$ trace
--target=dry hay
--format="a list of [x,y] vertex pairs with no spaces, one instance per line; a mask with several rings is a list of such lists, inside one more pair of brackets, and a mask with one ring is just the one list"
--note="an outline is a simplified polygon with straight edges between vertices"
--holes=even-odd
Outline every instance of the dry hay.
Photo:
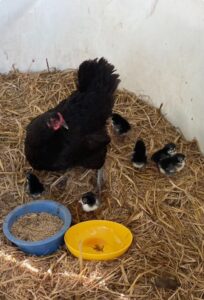
[[[36,172],[47,188],[47,198],[57,200],[69,207],[76,222],[94,218],[114,220],[127,225],[134,235],[134,241],[128,252],[119,259],[109,262],[80,262],[66,251],[64,247],[49,257],[29,257],[14,247],[3,237],[2,222],[7,213],[16,206],[31,200],[25,192],[25,173],[31,167],[26,163],[23,151],[25,127],[33,117],[53,106],[69,94],[76,88],[74,72],[47,72],[39,74],[22,74],[16,71],[0,77],[0,147],[1,151],[0,162],[0,221],[1,225],[0,272],[0,299],[35,299],[39,300],[50,299],[152,299],[204,299],[204,274],[203,270],[204,252],[204,209],[203,205],[204,187],[203,183],[204,161],[195,141],[187,142],[178,130],[168,123],[159,110],[147,104],[147,102],[126,91],[118,91],[116,99],[115,111],[122,113],[132,123],[132,130],[124,140],[113,135],[106,162],[106,187],[103,193],[103,204],[98,212],[87,214],[81,211],[77,203],[81,194],[92,189],[94,172],[89,170],[77,169],[62,173]],[[187,156],[187,165],[183,171],[174,177],[168,178],[158,173],[157,169],[150,161],[145,170],[134,170],[130,162],[131,153],[135,141],[140,136],[146,142],[149,155],[166,142],[172,141],[177,143],[178,149]]]

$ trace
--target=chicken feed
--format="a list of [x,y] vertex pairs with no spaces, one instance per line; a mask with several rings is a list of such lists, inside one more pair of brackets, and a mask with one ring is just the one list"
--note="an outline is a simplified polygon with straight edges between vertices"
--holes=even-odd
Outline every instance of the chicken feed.
[[58,232],[62,227],[64,223],[63,222],[59,217],[46,213],[41,212],[43,213],[30,213],[25,215],[21,217],[12,225],[11,230],[12,234],[17,238],[21,240],[30,241],[39,241],[47,238],[52,236]]

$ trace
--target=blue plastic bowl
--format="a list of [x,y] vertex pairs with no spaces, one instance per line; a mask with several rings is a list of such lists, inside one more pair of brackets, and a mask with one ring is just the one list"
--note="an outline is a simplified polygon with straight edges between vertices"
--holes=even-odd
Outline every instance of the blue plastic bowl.
[[[43,255],[47,255],[52,253],[56,251],[64,242],[64,235],[67,230],[70,226],[71,222],[71,215],[69,210],[64,206],[54,201],[50,200],[37,200],[24,205],[19,206],[17,207],[7,215],[3,224],[3,230],[4,234],[7,238],[9,240],[14,244],[20,249],[26,253],[39,256]],[[63,220],[64,224],[62,228],[54,235],[50,237],[40,241],[30,242],[18,239],[12,234],[10,230],[14,222],[20,217],[26,214],[31,213],[39,213],[42,212],[46,212],[51,214],[57,216]]]

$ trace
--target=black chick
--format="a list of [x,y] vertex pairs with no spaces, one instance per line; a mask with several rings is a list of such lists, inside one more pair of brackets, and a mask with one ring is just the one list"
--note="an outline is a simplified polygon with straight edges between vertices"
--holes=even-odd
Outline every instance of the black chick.
[[82,209],[86,212],[90,212],[95,210],[99,207],[100,203],[100,202],[96,196],[93,192],[88,192],[84,194],[83,194],[81,199],[80,199],[79,203],[81,203],[82,207]]
[[132,157],[132,162],[134,167],[139,168],[141,168],[146,165],[147,162],[146,149],[145,145],[143,140],[138,140],[135,145],[134,150]]
[[162,159],[169,157],[175,154],[176,152],[176,145],[173,143],[169,143],[167,144],[161,149],[157,151],[152,155],[151,160],[152,160],[156,163],[157,163]]
[[166,175],[171,175],[175,174],[175,173],[180,171],[184,168],[185,164],[185,155],[181,154],[182,153],[178,153],[170,157],[168,157],[163,159],[158,162],[158,167],[161,173],[165,174]]
[[35,197],[43,193],[44,191],[44,187],[43,185],[35,175],[31,173],[29,173],[26,175],[27,181],[27,186],[29,194]]
[[112,116],[112,122],[114,129],[117,133],[117,134],[122,135],[128,132],[131,128],[131,126],[127,120],[120,115],[116,113],[113,113]]

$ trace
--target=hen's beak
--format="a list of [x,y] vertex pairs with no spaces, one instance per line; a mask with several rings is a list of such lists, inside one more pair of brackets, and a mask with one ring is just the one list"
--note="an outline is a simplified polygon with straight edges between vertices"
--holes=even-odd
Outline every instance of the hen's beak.
[[63,123],[65,124],[62,125],[67,131],[69,128],[66,122]]

